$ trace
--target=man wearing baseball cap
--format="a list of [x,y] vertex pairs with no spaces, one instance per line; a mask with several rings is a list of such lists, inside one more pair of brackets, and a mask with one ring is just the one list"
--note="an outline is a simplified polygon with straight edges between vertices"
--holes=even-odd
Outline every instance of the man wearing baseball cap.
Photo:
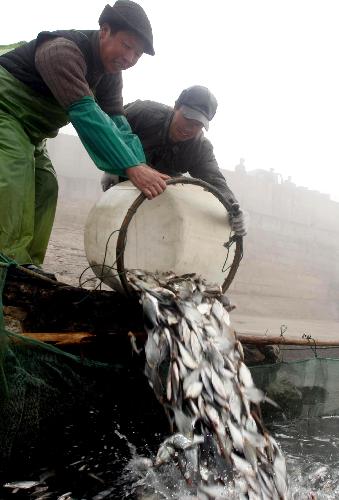
[[[215,158],[212,144],[204,135],[202,129],[208,130],[210,121],[214,118],[217,108],[217,100],[207,87],[196,85],[182,91],[173,108],[157,102],[138,100],[125,106],[125,113],[132,130],[139,138],[144,148],[147,164],[161,172],[172,177],[178,176],[188,173],[193,177],[208,182],[219,190],[230,205],[238,202],[228,186]],[[244,236],[247,231],[245,218],[241,209],[237,215],[231,218],[232,228],[236,234]],[[101,182],[104,191],[119,181],[119,177],[104,173]]]
[[182,91],[175,104],[175,108],[180,108],[181,111],[185,118],[200,122],[207,131],[209,128],[209,123],[213,118],[216,112],[218,104],[214,95],[206,87],[196,85]]
[[44,259],[54,219],[58,190],[56,175],[45,148],[45,140],[56,136],[59,128],[71,122],[75,128],[85,148],[98,168],[130,179],[150,200],[165,190],[168,176],[148,167],[140,141],[132,132],[124,114],[122,95],[122,71],[135,65],[143,53],[154,55],[152,28],[149,19],[141,6],[131,0],[117,0],[113,6],[106,5],[99,19],[100,30],[64,30],[39,33],[36,39],[0,55],[0,252],[10,258],[36,272],[44,273],[40,267]]

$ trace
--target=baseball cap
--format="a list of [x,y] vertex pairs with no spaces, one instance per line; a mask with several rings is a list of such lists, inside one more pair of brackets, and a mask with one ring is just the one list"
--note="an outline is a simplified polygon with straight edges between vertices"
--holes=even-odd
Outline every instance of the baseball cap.
[[185,118],[195,120],[201,122],[207,131],[209,127],[209,121],[211,121],[216,112],[218,104],[214,95],[205,86],[192,86],[182,91],[182,92],[176,102],[175,105],[180,108]]

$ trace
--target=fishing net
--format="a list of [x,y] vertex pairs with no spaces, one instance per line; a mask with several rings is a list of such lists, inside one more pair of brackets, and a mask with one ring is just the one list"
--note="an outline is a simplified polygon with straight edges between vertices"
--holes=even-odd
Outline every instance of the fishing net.
[[5,326],[2,303],[2,294],[9,266],[16,264],[1,255],[0,270],[0,461],[5,460],[16,450],[26,449],[34,442],[49,418],[57,419],[71,410],[74,406],[86,401],[95,384],[94,370],[106,370],[106,365],[94,361],[82,360],[78,357],[55,347],[7,330]]
[[279,404],[280,409],[275,409],[263,404],[263,410],[267,418],[279,419],[283,418],[296,419],[339,415],[339,359],[314,357],[310,359],[294,361],[251,367],[251,372],[256,385],[262,389],[272,399]]

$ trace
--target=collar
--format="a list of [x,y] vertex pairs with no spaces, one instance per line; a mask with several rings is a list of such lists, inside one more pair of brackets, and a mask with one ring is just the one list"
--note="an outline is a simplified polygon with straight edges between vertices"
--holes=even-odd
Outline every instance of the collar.
[[93,66],[93,73],[95,77],[97,77],[102,76],[105,72],[104,66],[103,65],[101,61],[100,50],[99,36],[99,32],[100,31],[96,30],[91,38],[91,47]]
[[171,124],[174,114],[174,109],[170,107],[170,111],[167,116],[165,122],[163,129],[162,138],[162,142],[163,144],[167,144],[171,146],[172,146],[176,145],[170,140],[169,135],[170,124]]

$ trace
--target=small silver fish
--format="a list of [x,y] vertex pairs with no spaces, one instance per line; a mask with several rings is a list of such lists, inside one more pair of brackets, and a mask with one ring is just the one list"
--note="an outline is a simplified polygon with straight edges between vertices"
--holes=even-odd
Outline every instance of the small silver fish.
[[175,449],[174,448],[163,443],[160,447],[157,454],[154,464],[157,467],[164,464],[171,462],[172,458],[173,457],[175,453]]
[[190,345],[191,351],[197,363],[200,363],[202,356],[202,351],[200,343],[195,332],[192,329],[190,337]]
[[231,419],[227,419],[227,424],[231,437],[232,437],[232,441],[235,449],[241,452],[244,450],[244,442],[242,434],[240,430],[236,425],[232,423]]
[[40,482],[38,481],[18,481],[16,482],[6,483],[3,485],[5,488],[22,489],[30,489],[40,484]]
[[243,362],[240,362],[239,369],[239,379],[240,381],[244,386],[246,388],[252,387],[254,385],[251,373],[247,367]]
[[181,343],[177,341],[177,345],[178,345],[181,356],[183,362],[186,367],[191,369],[192,370],[196,369],[198,367],[198,363],[196,362],[185,348]]
[[189,375],[184,378],[183,383],[183,388],[184,392],[186,392],[189,386],[200,380],[201,371],[200,369],[196,369],[192,371],[191,371]]
[[211,310],[211,305],[205,302],[206,303],[202,303],[197,306],[198,311],[203,315],[209,315]]
[[197,399],[200,395],[202,391],[203,386],[202,382],[197,381],[190,385],[188,387],[185,393],[185,396],[188,400],[188,398],[193,399]]
[[153,325],[158,325],[160,314],[159,308],[157,300],[148,293],[145,293],[142,302],[144,313],[148,318]]
[[172,377],[171,370],[171,366],[170,364],[167,376],[166,389],[166,396],[168,401],[170,402],[172,398]]
[[211,381],[212,385],[215,390],[223,399],[227,401],[228,400],[228,396],[226,392],[225,388],[221,380],[214,369],[215,368],[211,368]]
[[187,324],[186,320],[183,317],[181,321],[182,329],[182,338],[184,342],[185,345],[188,345],[190,341],[190,337],[191,333],[190,329]]
[[255,387],[249,387],[244,390],[244,395],[252,402],[256,404],[260,403],[261,402],[265,399],[265,395],[264,395],[263,391]]
[[148,338],[145,347],[145,353],[147,362],[149,366],[153,368],[159,364],[160,358],[160,351],[154,340],[152,335],[150,334],[149,333]]
[[245,460],[238,455],[232,452],[231,457],[235,466],[237,470],[243,474],[244,476],[248,476],[255,477],[255,473],[250,463]]

